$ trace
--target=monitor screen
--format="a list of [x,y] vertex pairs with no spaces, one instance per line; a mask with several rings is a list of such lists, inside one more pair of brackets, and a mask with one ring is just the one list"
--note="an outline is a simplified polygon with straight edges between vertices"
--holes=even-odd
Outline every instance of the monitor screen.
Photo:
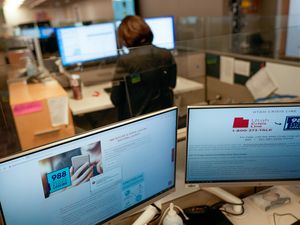
[[145,22],[149,25],[154,35],[153,44],[159,47],[169,49],[174,49],[175,47],[175,35],[174,22],[174,18],[171,16],[167,17],[161,17],[145,18]]
[[[152,44],[157,46],[158,47],[165,48],[171,50],[171,49],[175,49],[175,35],[174,22],[174,18],[170,16],[168,17],[161,17],[145,18],[145,22],[148,24],[152,31],[154,36]],[[121,21],[116,19],[115,24],[116,28],[118,28],[121,23]]]
[[51,27],[39,27],[40,37],[42,39],[51,38],[49,37],[54,36],[55,28]]
[[271,105],[249,105],[227,106],[188,107],[186,175],[186,183],[196,183],[205,186],[214,186],[218,184],[227,184],[231,185],[236,184],[271,185],[278,183],[282,184],[300,181],[300,104],[287,104]]
[[6,225],[32,224],[30,225],[100,224],[117,220],[126,215],[139,207],[145,206],[159,199],[175,189],[175,177],[177,122],[177,108],[171,108],[122,122],[61,141],[54,143],[7,158],[0,161],[0,180],[1,186],[0,193],[1,211]]
[[101,24],[96,24],[85,26],[58,28],[57,27],[56,32],[60,56],[64,66],[77,64],[90,61],[117,56],[117,48],[116,35],[115,30],[114,23],[103,23]]
[[20,36],[31,38],[40,38],[40,33],[38,28],[36,27],[27,27],[23,28],[20,28]]

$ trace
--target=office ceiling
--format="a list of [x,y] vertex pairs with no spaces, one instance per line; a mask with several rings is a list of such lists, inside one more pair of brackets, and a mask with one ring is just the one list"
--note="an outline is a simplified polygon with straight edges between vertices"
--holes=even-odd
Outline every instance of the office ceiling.
[[[32,8],[39,7],[59,7],[67,5],[73,3],[78,2],[83,0],[25,0],[23,4],[26,7]],[[0,0],[0,1],[4,1],[2,0]]]

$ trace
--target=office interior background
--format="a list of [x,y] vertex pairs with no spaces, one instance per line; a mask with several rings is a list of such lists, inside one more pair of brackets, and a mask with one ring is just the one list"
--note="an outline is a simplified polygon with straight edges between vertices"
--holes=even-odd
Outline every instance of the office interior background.
[[[167,43],[159,43],[171,50],[177,65],[177,83],[174,89],[174,105],[178,107],[178,148],[180,152],[177,159],[181,166],[177,171],[184,173],[185,147],[187,106],[228,105],[293,102],[300,103],[300,0],[138,0],[0,0],[0,158],[27,151],[54,142],[85,133],[118,122],[117,111],[110,99],[111,78],[114,73],[117,58],[124,51],[115,51],[112,57],[96,57],[92,60],[82,60],[82,63],[68,63],[62,50],[66,46],[79,45],[83,49],[91,43],[80,43],[72,34],[64,44],[57,36],[64,28],[79,30],[84,27],[93,27],[93,25],[110,24],[116,29],[119,21],[127,15],[139,15],[150,21],[160,19],[154,33],[162,38],[166,36]],[[184,195],[184,202],[179,198],[173,201],[184,207],[199,204],[198,197],[207,204],[212,201],[207,194],[188,195],[197,189],[190,188]],[[80,75],[82,99],[77,97],[71,86],[72,74]],[[233,188],[231,192],[252,194],[260,189]],[[159,29],[165,18],[170,22],[165,29]],[[102,49],[102,43],[94,43],[95,49]],[[269,222],[274,218],[268,216]]]
[[[27,99],[20,87],[16,85],[22,77],[26,63],[25,57],[31,54],[34,65],[46,67],[60,57],[57,47],[53,47],[56,39],[36,37],[32,34],[26,34],[26,29],[41,27],[52,28],[81,26],[121,20],[126,15],[136,14],[146,18],[173,16],[174,20],[174,37],[175,43],[172,52],[175,57],[178,71],[177,75],[183,78],[175,92],[175,104],[180,108],[179,119],[179,128],[185,127],[186,105],[231,104],[263,102],[297,101],[300,94],[298,86],[300,81],[299,74],[299,47],[300,3],[296,0],[214,0],[210,1],[198,0],[189,0],[185,1],[177,0],[75,0],[2,0],[0,14],[1,60],[1,118],[0,156],[4,156],[68,137],[102,126],[117,122],[116,112],[113,106],[80,111],[77,105],[91,104],[74,100],[71,89],[65,85],[68,81],[60,77],[57,67],[52,71],[47,67],[49,74],[59,81],[60,87],[65,87],[62,91],[64,95],[68,96],[68,118],[72,127],[63,135],[45,134],[52,137],[45,138],[40,133],[54,130],[49,119],[51,112],[46,112],[38,118],[28,112],[19,112],[30,117],[20,116],[15,111],[17,106],[29,107],[29,111],[39,106],[25,105],[31,102],[47,100],[51,95],[43,95],[44,88],[34,93],[34,97]],[[271,86],[259,86],[259,81],[255,81],[254,76],[263,68],[269,68],[265,80]],[[90,85],[86,85],[83,98],[85,100],[96,94],[101,95],[96,89],[88,89]],[[108,64],[114,64],[114,59],[97,61],[103,68]],[[77,73],[76,68],[65,68],[65,72],[70,74]],[[35,128],[36,123],[47,123],[46,128]],[[89,75],[82,74],[83,86]],[[33,133],[38,133],[38,138],[46,140],[36,141]],[[85,94],[88,90],[93,93]],[[99,96],[98,102],[102,101]]]

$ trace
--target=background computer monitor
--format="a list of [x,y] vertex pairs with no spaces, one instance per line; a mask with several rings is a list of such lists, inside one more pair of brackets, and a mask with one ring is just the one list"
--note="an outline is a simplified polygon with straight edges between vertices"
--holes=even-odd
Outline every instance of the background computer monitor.
[[[137,207],[142,207],[155,201],[174,190],[175,186],[176,145],[177,123],[177,108],[170,108],[93,131],[20,154],[0,160],[0,198],[2,215],[7,225],[30,224],[58,225],[63,224],[94,224],[110,222],[126,212],[130,212]],[[80,181],[84,176],[79,175],[80,179],[75,179],[77,174],[90,174],[91,178]],[[90,169],[82,170],[85,166]],[[75,169],[75,175],[71,175]]]
[[[157,17],[145,18],[145,22],[148,24],[152,31],[154,36],[152,44],[162,48],[165,48],[170,50],[175,49],[176,46],[175,41],[175,31],[174,18],[171,16],[166,16],[164,17]],[[115,24],[117,30],[120,24],[121,24],[121,20],[117,20],[116,19]]]
[[42,39],[51,38],[49,37],[54,36],[55,30],[55,28],[51,27],[39,27],[40,38]]
[[242,185],[246,186],[259,185],[267,185],[299,183],[300,179],[300,104],[283,104],[271,105],[254,105],[220,106],[188,107],[187,134],[187,144],[186,175],[185,182],[189,184],[198,184],[203,186]]
[[159,47],[169,49],[175,49],[175,33],[174,18],[171,16],[167,16],[165,17],[161,17],[145,18],[145,22],[149,25],[154,35],[153,44]]
[[23,27],[25,28],[20,28],[20,36],[24,37],[33,38],[40,38],[40,32],[38,28],[36,27]]
[[107,23],[96,24],[85,26],[74,27],[56,28],[57,41],[58,40],[59,53],[61,57],[62,63],[65,66],[77,64],[95,60],[113,57],[117,57],[117,46],[115,29],[113,22]]

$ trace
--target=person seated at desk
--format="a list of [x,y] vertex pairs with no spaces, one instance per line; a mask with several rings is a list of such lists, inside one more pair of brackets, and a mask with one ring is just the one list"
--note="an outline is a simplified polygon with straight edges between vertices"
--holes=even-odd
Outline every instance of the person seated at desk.
[[[126,16],[120,24],[118,31],[118,40],[120,48],[125,47],[129,49],[129,53],[125,55],[120,56],[118,60],[113,82],[113,86],[111,92],[111,99],[113,104],[117,107],[119,120],[126,119],[131,117],[169,107],[173,105],[173,89],[176,84],[176,66],[174,58],[169,50],[157,47],[152,44],[153,38],[153,34],[147,23],[140,16]],[[163,79],[163,74],[167,74]]]

